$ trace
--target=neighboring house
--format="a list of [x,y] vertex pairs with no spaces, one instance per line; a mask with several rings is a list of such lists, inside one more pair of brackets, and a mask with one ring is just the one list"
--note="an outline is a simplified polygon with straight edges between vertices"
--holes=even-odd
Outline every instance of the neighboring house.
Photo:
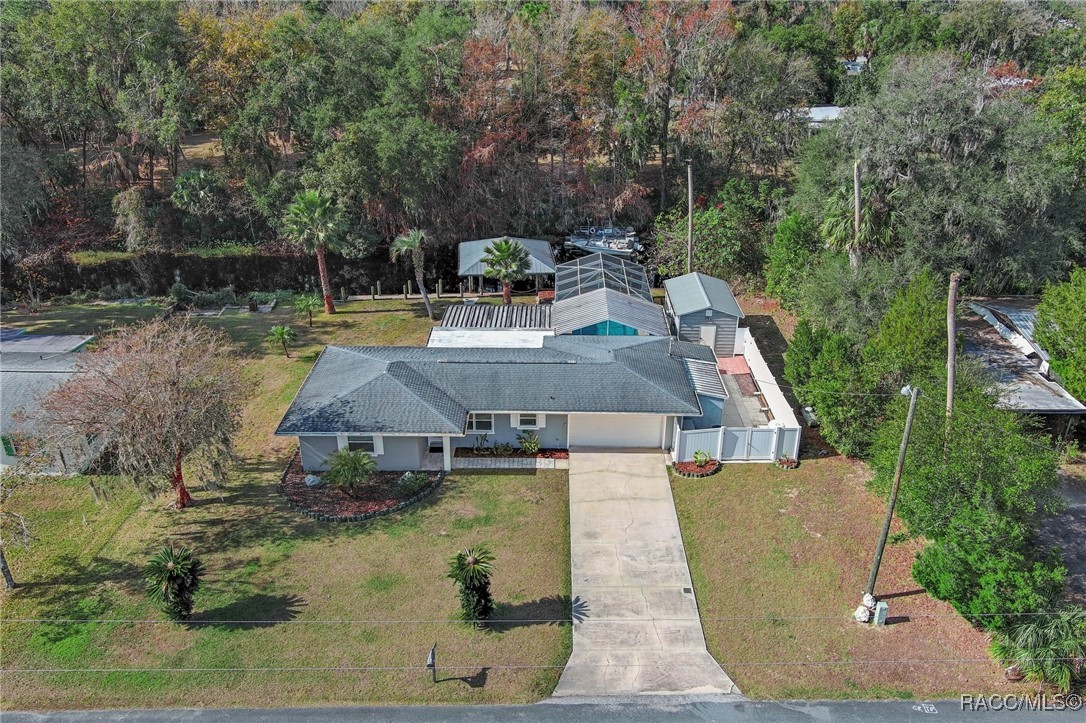
[[91,454],[91,448],[87,446],[79,449],[45,450],[45,459],[40,459],[38,453],[42,451],[35,443],[32,417],[37,404],[42,397],[80,372],[76,364],[79,355],[75,353],[47,354],[5,351],[0,356],[0,436],[2,440],[1,466],[8,466],[30,461],[27,457],[34,456],[34,471],[49,474],[77,473],[83,470]]
[[24,329],[6,328],[0,330],[0,353],[17,353],[51,354],[68,353],[82,351],[95,337],[88,335],[68,335],[28,334]]
[[719,358],[727,358],[737,354],[738,320],[745,317],[726,281],[695,272],[664,281],[666,293],[665,306],[674,322],[677,336],[684,341],[703,343],[713,348]]
[[[544,338],[540,348],[327,347],[308,376],[275,433],[280,436],[298,436],[303,469],[326,470],[329,457],[339,449],[364,450],[375,456],[379,469],[420,469],[440,452],[440,466],[450,470],[454,448],[472,446],[484,439],[489,443],[514,442],[518,432],[535,430],[545,448],[610,447],[670,449],[674,430],[687,419],[700,426],[713,422],[726,397],[718,375],[713,383],[714,358],[710,349],[664,337],[605,337],[559,336]],[[702,399],[717,400],[703,406]]]
[[980,360],[996,381],[1003,407],[1026,413],[1047,416],[1066,416],[1070,419],[1086,413],[1086,406],[1067,392],[1049,368],[1049,356],[1034,339],[1037,299],[1033,297],[1003,297],[971,300],[960,315],[959,330],[962,336],[964,354]]
[[652,303],[651,287],[647,275],[643,267],[630,261],[597,253],[557,265],[555,281],[555,304],[567,299],[602,289],[610,289],[631,297],[639,298]]

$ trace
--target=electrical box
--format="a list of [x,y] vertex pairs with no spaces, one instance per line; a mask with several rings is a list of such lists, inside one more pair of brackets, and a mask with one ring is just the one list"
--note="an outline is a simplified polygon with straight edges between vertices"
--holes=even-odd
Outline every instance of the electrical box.
[[882,601],[878,601],[875,607],[874,616],[874,624],[877,626],[883,626],[886,624],[888,613],[888,604]]

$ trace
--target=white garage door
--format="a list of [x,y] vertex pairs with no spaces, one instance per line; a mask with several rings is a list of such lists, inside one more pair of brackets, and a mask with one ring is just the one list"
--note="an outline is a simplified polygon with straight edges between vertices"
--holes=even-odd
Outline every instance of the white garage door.
[[663,423],[666,417],[654,415],[604,414],[570,414],[569,419],[569,446],[607,447],[661,448]]

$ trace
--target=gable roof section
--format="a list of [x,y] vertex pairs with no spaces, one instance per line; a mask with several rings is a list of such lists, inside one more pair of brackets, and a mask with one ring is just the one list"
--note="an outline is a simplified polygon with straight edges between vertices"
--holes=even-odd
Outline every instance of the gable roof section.
[[709,309],[741,318],[745,317],[726,281],[697,272],[688,274],[664,281],[664,285],[673,310],[679,316]]
[[654,336],[668,336],[670,331],[661,306],[638,297],[627,295],[609,288],[602,288],[587,293],[567,298],[554,303],[551,316],[556,334],[567,334],[582,328],[606,321],[616,322]]
[[600,253],[596,253],[557,265],[555,284],[555,302],[560,301],[600,289],[610,289],[652,302],[651,289],[644,267],[629,261]]
[[[485,275],[485,265],[482,260],[486,253],[486,249],[494,242],[506,237],[493,238],[461,242],[458,247],[460,276],[476,276]],[[511,240],[518,242],[527,250],[529,257],[529,264],[528,275],[534,275],[555,274],[556,264],[550,243],[544,240],[507,237]]]
[[670,337],[547,337],[542,348],[339,347],[326,347],[275,432],[280,435],[364,433],[421,434],[464,434],[468,411],[493,412],[533,411],[555,413],[595,413],[700,414],[700,407],[681,352],[674,351]]

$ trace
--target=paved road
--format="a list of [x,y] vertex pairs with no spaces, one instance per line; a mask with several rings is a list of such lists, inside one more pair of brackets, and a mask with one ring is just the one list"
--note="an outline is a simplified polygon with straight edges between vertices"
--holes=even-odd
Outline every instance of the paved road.
[[554,693],[555,698],[592,696],[684,694],[739,695],[737,687],[707,652],[663,456],[657,452],[584,450],[571,452],[569,463],[572,590],[574,599],[573,651]]
[[838,721],[848,723],[940,721],[976,721],[994,717],[1010,720],[1039,720],[1051,723],[1080,722],[1083,712],[1059,711],[1034,712],[1008,711],[984,713],[962,711],[960,701],[937,701],[933,703],[906,701],[873,702],[867,701],[823,702],[738,702],[722,703],[698,702],[676,703],[667,697],[657,701],[642,697],[639,703],[583,704],[572,705],[546,704],[515,706],[464,706],[277,709],[194,709],[68,712],[45,714],[3,713],[3,723],[100,723],[108,721],[136,721],[152,723],[291,723],[298,721],[321,723],[346,723],[358,721],[372,721],[384,723],[413,723],[469,720],[473,723],[504,723],[510,721],[528,723],[649,723],[657,721],[744,723],[748,721],[781,721],[787,723]]

